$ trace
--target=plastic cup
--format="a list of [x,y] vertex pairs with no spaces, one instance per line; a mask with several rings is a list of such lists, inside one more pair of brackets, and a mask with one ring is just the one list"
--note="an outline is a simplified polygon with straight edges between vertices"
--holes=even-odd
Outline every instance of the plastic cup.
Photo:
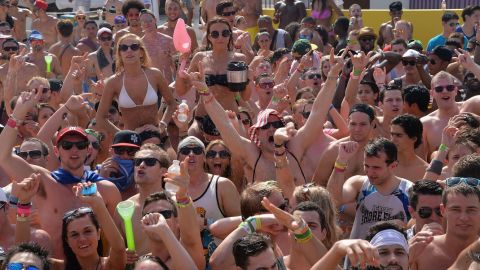
[[47,73],[51,72],[51,67],[52,59],[53,61],[52,55],[48,55],[44,56],[44,58],[47,66],[46,67],[46,71]]
[[127,244],[128,250],[133,251],[135,250],[135,246],[133,230],[132,225],[132,218],[135,208],[135,204],[134,202],[130,200],[126,200],[119,203],[118,202],[117,208],[116,206],[118,212],[124,221],[126,238],[127,240]]

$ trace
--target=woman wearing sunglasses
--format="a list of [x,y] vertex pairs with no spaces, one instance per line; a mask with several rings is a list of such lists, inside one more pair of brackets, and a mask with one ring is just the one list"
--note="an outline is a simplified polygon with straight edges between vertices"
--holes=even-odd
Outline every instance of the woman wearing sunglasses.
[[[151,124],[155,126],[159,126],[161,131],[166,128],[175,109],[175,101],[164,77],[161,71],[150,67],[150,58],[141,39],[137,35],[131,34],[127,34],[120,38],[116,51],[116,73],[107,79],[96,117],[97,124],[102,128],[118,130],[108,119],[108,110],[114,99],[118,99],[119,109],[122,115],[124,125],[124,129],[133,130],[144,125]],[[168,106],[160,122],[158,114],[152,112],[157,112],[159,96],[163,97]]]
[[229,179],[232,175],[231,159],[231,155],[230,151],[226,145],[222,140],[217,140],[210,142],[206,149],[206,162],[205,164],[207,172],[212,174],[221,176]]
[[[207,51],[197,52],[193,58],[188,69],[188,73],[199,71],[199,66],[202,66],[205,73],[205,81],[210,90],[216,97],[218,101],[226,110],[230,110],[238,112],[238,106],[235,99],[236,92],[229,90],[226,71],[228,63],[232,61],[246,61],[245,55],[233,52],[233,41],[232,30],[228,22],[221,18],[215,18],[207,23]],[[175,90],[180,97],[184,95],[192,88],[184,71],[180,71],[180,75],[176,82]],[[202,103],[200,103],[196,112],[196,117],[202,117],[207,114]]]

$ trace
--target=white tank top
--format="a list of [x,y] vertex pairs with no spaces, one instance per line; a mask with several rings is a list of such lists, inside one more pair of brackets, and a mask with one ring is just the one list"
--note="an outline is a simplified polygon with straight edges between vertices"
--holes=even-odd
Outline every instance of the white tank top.
[[219,205],[217,185],[220,176],[216,175],[212,175],[212,176],[206,189],[199,197],[194,199],[193,202],[198,215],[204,218],[207,226],[211,224],[217,220],[225,217],[225,216],[221,209]]

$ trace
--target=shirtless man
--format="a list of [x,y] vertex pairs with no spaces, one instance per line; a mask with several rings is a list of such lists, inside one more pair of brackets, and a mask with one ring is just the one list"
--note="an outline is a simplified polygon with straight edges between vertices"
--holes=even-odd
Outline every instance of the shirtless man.
[[104,11],[105,21],[109,23],[110,25],[114,25],[114,23],[115,17],[122,14],[122,1],[116,0],[107,0],[104,6]]
[[446,269],[454,263],[459,253],[478,239],[478,232],[480,229],[480,191],[477,186],[471,186],[461,181],[456,185],[447,187],[443,194],[442,203],[440,207],[442,215],[447,222],[446,229],[446,234],[432,237],[434,238],[425,243],[428,243],[422,252],[414,253],[412,258],[413,264],[411,269],[436,269],[441,270]]
[[59,41],[50,47],[49,52],[56,56],[59,61],[61,65],[62,75],[65,78],[70,68],[72,56],[81,55],[82,53],[80,50],[72,45],[73,39],[73,23],[69,20],[62,20],[57,23],[57,28],[59,35]]
[[[57,136],[56,141],[55,153],[61,161],[61,169],[52,172],[40,167],[29,164],[24,160],[12,153],[12,147],[16,144],[17,136],[17,127],[24,120],[26,115],[38,102],[41,92],[36,95],[32,92],[22,94],[17,103],[7,126],[0,135],[0,140],[4,143],[0,150],[0,163],[12,181],[18,181],[28,177],[33,173],[38,173],[42,176],[39,191],[33,199],[33,204],[37,205],[41,227],[51,235],[54,244],[53,253],[54,258],[64,258],[61,236],[62,217],[66,211],[83,206],[72,192],[72,186],[78,183],[81,178],[96,183],[101,194],[111,215],[115,212],[115,207],[120,200],[120,194],[114,184],[104,180],[93,172],[84,170],[84,161],[90,151],[87,134],[80,127],[72,127],[61,130]],[[82,108],[83,100],[80,96],[71,96],[64,106],[59,109],[58,113],[66,113],[70,110],[76,110]]]
[[340,143],[352,141],[357,143],[359,148],[354,157],[350,159],[350,163],[345,172],[345,179],[355,175],[364,175],[364,170],[363,149],[370,139],[371,134],[374,129],[374,125],[375,113],[371,107],[365,104],[355,104],[349,112],[348,125],[350,136],[344,138],[330,143],[326,150],[321,156],[317,164],[318,164],[313,178],[313,181],[319,185],[326,186],[338,155]]
[[[318,96],[322,97],[315,100],[311,114],[309,118],[303,127],[299,129],[297,133],[286,141],[280,141],[274,142],[273,135],[276,129],[284,126],[283,120],[275,110],[268,109],[260,113],[256,124],[252,126],[249,139],[242,137],[238,133],[232,126],[221,106],[212,95],[203,96],[204,104],[206,110],[220,132],[223,139],[231,151],[238,154],[246,163],[244,168],[248,183],[262,182],[271,179],[275,179],[274,154],[274,150],[280,153],[286,151],[290,161],[290,169],[297,185],[307,183],[311,181],[311,175],[305,175],[302,170],[301,163],[310,146],[316,141],[320,132],[323,132],[323,125],[326,120],[326,116],[334,94],[336,83],[336,79],[343,65],[343,60],[336,60],[339,62],[333,63],[333,49],[331,55],[332,66],[324,86]],[[203,89],[207,88],[205,82],[193,81],[194,85],[197,89]],[[313,167],[308,169],[312,171]],[[288,145],[284,144],[288,141]]]
[[274,7],[275,11],[273,22],[279,24],[278,28],[284,29],[288,24],[292,22],[296,22],[300,23],[303,18],[306,17],[306,10],[305,5],[302,1],[294,0],[286,0],[282,1],[278,1]]
[[262,0],[244,1],[238,0],[234,0],[234,3],[238,11],[238,15],[243,16],[246,21],[246,30],[253,39],[258,32],[259,28],[257,23],[259,18],[263,13],[262,4]]
[[48,6],[47,3],[41,0],[36,0],[34,6],[34,13],[37,18],[32,22],[31,30],[36,30],[41,33],[44,37],[46,48],[50,48],[57,40],[57,30],[56,26],[57,26],[58,19],[53,16],[45,14]]
[[19,8],[18,5],[18,0],[10,0],[10,5],[8,10],[8,14],[16,18],[14,30],[14,37],[18,40],[22,41],[22,42],[26,41],[27,36],[26,31],[26,18],[28,17],[32,17],[32,13],[29,9],[23,8]]
[[145,35],[141,38],[151,59],[153,66],[161,71],[168,84],[169,84],[174,80],[175,68],[173,56],[177,53],[174,46],[172,37],[166,35],[159,32],[157,32],[156,21],[154,14],[149,11],[144,11],[140,16],[140,22]]
[[[30,63],[24,62],[22,68],[21,76],[17,76],[17,73],[10,73],[10,75],[15,77],[16,81],[16,86],[14,90],[17,94],[19,93],[15,91],[23,91],[27,89],[27,84],[30,79],[34,77],[39,75],[39,71],[36,65]],[[19,44],[14,38],[9,38],[4,41],[2,45],[2,57],[4,57],[8,60],[13,56],[17,55],[19,51]],[[5,84],[9,69],[9,64],[8,62],[0,67],[0,79],[2,92]]]
[[421,145],[423,128],[421,121],[417,118],[411,115],[404,114],[396,117],[391,121],[390,130],[391,139],[398,149],[398,158],[399,164],[394,170],[395,175],[406,179],[415,182],[422,179],[423,176],[428,165],[423,159],[416,155],[415,149]]
[[395,23],[401,19],[403,13],[402,8],[402,2],[398,1],[397,1],[390,4],[389,7],[390,12],[389,12],[391,19],[389,22],[386,22],[381,25],[379,31],[379,37],[377,41],[377,43],[381,49],[385,46],[384,45],[390,44],[394,37],[393,32],[394,26],[395,28]]
[[[30,33],[29,37],[29,41],[31,49],[30,53],[26,54],[26,61],[34,64],[37,66],[40,76],[46,78],[62,78],[62,72],[59,60],[56,56],[46,51],[45,52],[46,44],[42,34],[35,30]],[[50,67],[50,71],[47,71],[47,64],[45,60],[45,56],[50,55],[52,58],[51,66]]]
[[374,137],[380,136],[388,138],[390,137],[390,124],[393,118],[397,116],[402,114],[403,108],[403,104],[402,91],[398,89],[394,88],[387,88],[380,92],[379,98],[380,108],[382,108],[383,116],[377,118],[377,124],[374,131]]
[[128,0],[124,2],[122,8],[122,12],[124,16],[127,20],[129,26],[126,28],[118,31],[115,35],[115,41],[118,41],[121,37],[127,33],[131,33],[135,34],[140,37],[142,37],[144,33],[139,20],[141,10],[145,9],[143,3],[137,0]]
[[89,70],[91,74],[95,73],[97,78],[107,78],[111,76],[115,72],[114,67],[114,55],[112,46],[113,42],[113,36],[111,30],[103,26],[97,33],[97,37],[100,43],[100,46],[97,51],[93,52],[88,55],[88,65],[87,69]]
[[457,86],[455,84],[456,78],[452,75],[444,71],[441,71],[432,78],[430,93],[439,108],[431,113],[421,118],[424,129],[424,136],[425,148],[428,158],[430,157],[431,153],[438,149],[440,145],[442,131],[447,124],[450,118],[458,114],[459,114],[462,103],[455,102],[455,98],[457,94],[458,90]]
[[414,85],[424,85],[428,87],[430,84],[431,78],[427,71],[425,71],[424,66],[428,59],[424,55],[420,55],[418,51],[412,49],[408,49],[402,56],[401,65],[403,66],[404,74],[394,79],[389,83],[397,85],[399,89],[404,89],[409,86]]
[[[168,36],[173,37],[174,30],[177,22],[180,17],[181,11],[181,3],[177,0],[167,0],[165,3],[165,11],[167,18],[167,22],[166,22],[158,27],[157,31]],[[191,53],[197,49],[198,45],[197,41],[196,34],[193,28],[187,25],[187,32],[191,40]]]
[[204,0],[203,3],[203,5],[201,7],[201,18],[202,24],[206,25],[210,19],[211,21],[211,19],[216,16],[216,6],[223,0]]
[[98,27],[96,22],[94,21],[86,21],[84,25],[84,32],[86,36],[78,41],[77,48],[78,49],[82,52],[82,54],[86,53],[90,53],[95,51],[98,49],[99,45],[97,39],[97,35]]

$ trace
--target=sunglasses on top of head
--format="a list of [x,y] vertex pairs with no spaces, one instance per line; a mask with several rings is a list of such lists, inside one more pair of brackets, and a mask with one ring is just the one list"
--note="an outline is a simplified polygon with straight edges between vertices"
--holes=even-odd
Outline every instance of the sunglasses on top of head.
[[469,178],[461,177],[451,177],[446,179],[446,183],[447,187],[450,187],[461,184],[463,183],[473,187],[478,187],[480,184],[480,180],[475,178],[467,177]]
[[134,43],[130,45],[122,44],[118,46],[118,47],[120,51],[124,52],[128,51],[129,47],[132,51],[138,51],[140,48],[140,44],[136,43]]
[[85,141],[72,142],[70,141],[62,141],[59,143],[60,147],[64,149],[65,150],[70,150],[74,145],[79,150],[83,150],[87,148],[90,144],[91,143],[87,140]]
[[231,33],[231,31],[227,29],[224,30],[220,32],[215,30],[210,32],[210,37],[214,38],[215,39],[219,38],[220,34],[222,35],[220,36],[227,38],[225,37],[230,37]]
[[443,92],[444,88],[445,89],[449,92],[453,92],[455,89],[456,88],[455,85],[446,85],[444,86],[438,86],[434,87],[435,92],[439,93]]
[[272,122],[267,122],[266,124],[261,127],[261,129],[266,130],[270,128],[271,126],[276,129],[284,127],[284,123],[280,120]]

